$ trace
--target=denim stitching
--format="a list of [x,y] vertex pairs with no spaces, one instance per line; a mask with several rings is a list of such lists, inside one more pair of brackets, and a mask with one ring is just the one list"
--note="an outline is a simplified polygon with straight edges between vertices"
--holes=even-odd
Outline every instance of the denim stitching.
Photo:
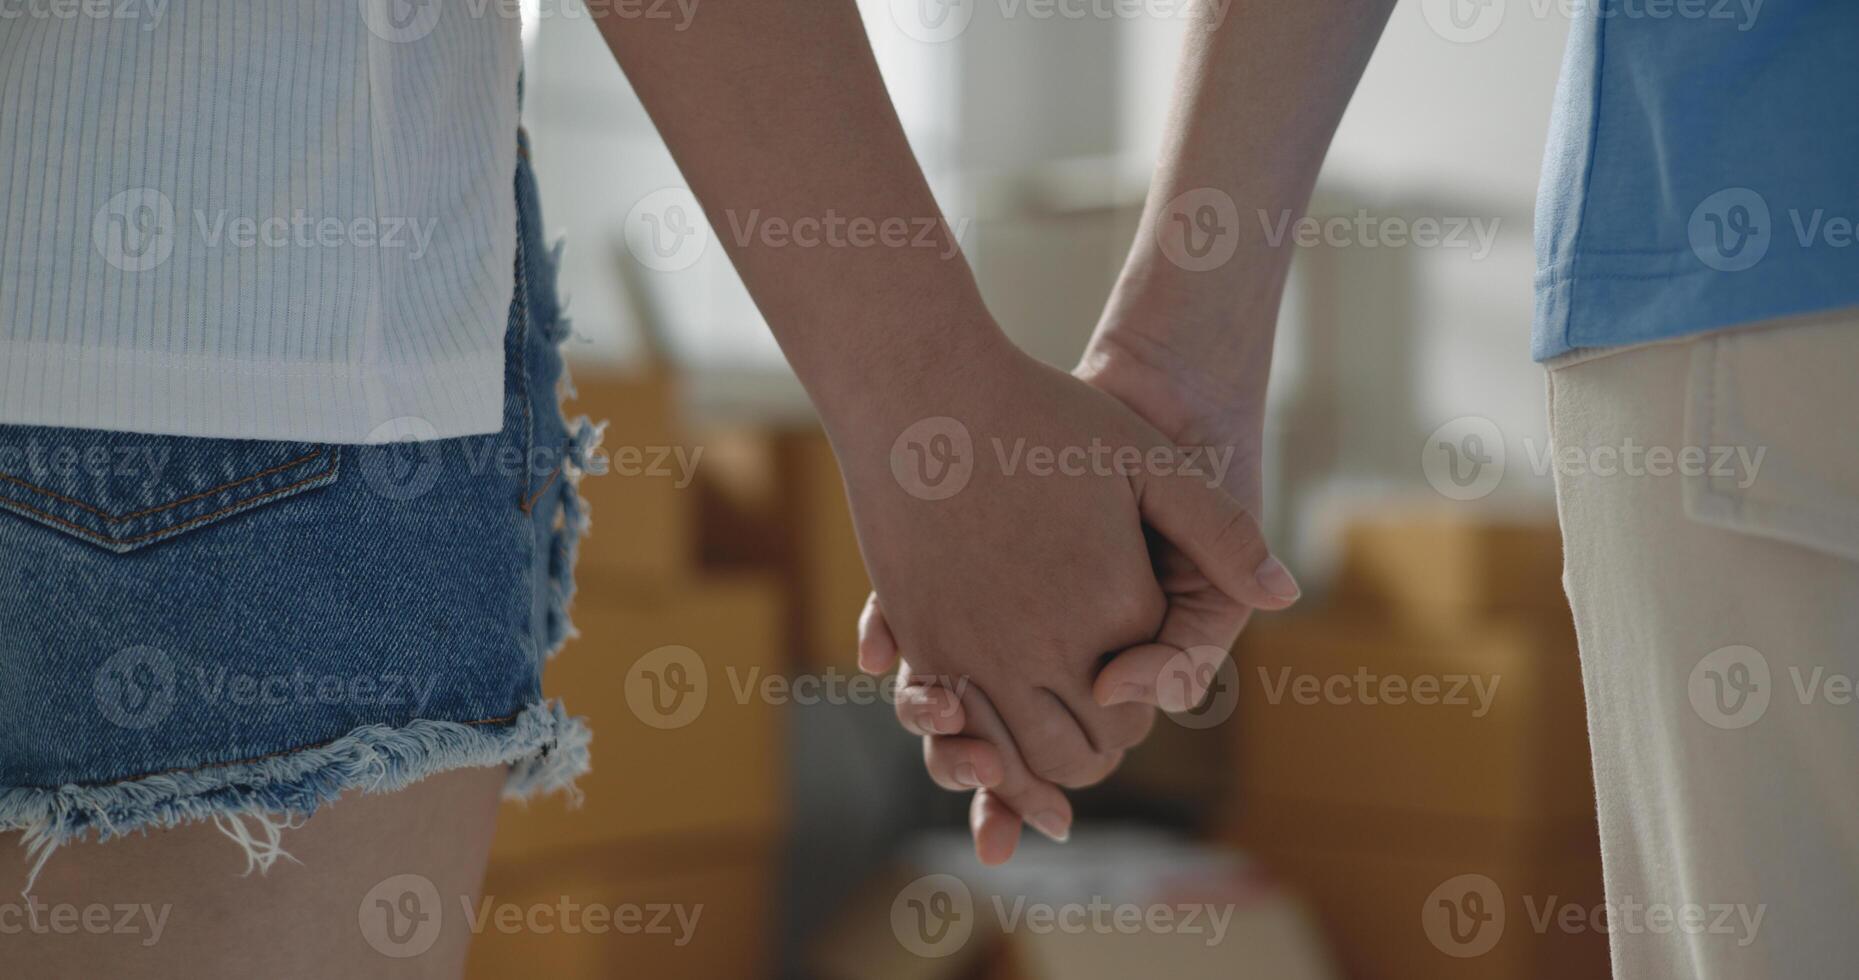
[[[0,507],[21,510],[52,522],[90,540],[107,545],[132,545],[166,535],[183,531],[226,515],[252,504],[281,495],[337,473],[337,466],[334,460],[328,469],[291,484],[235,503],[212,513],[172,526],[126,539],[105,537],[90,529],[15,501],[0,500]],[[259,477],[255,476],[239,482],[243,483]],[[186,501],[180,501],[173,506],[178,506]]]
[[41,494],[63,503],[73,506],[113,523],[123,523],[180,506],[271,475],[291,469],[313,460],[323,453],[319,450],[298,459],[172,502],[122,516],[113,516],[93,506],[34,485],[7,474],[0,474],[0,480]]

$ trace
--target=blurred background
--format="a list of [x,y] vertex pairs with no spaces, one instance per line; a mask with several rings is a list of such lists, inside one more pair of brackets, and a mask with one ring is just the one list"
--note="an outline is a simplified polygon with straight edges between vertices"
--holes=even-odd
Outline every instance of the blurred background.
[[[1255,619],[1205,705],[1164,722],[1110,782],[1077,795],[1078,826],[1064,847],[1031,838],[1007,868],[982,870],[965,845],[966,800],[935,789],[877,685],[856,679],[853,624],[867,590],[835,463],[805,399],[590,19],[576,0],[544,0],[528,8],[526,121],[573,324],[574,413],[609,420],[604,446],[615,471],[583,480],[595,527],[582,552],[576,640],[550,668],[549,688],[595,725],[594,766],[579,810],[552,800],[506,811],[486,892],[501,902],[631,910],[638,929],[492,931],[478,940],[474,975],[1089,980],[1130,977],[1554,977],[1606,975],[1599,869],[1578,662],[1560,577],[1539,368],[1529,361],[1532,203],[1567,21],[1562,5],[1401,3],[1336,138],[1309,214],[1346,219],[1297,254],[1274,367],[1266,473],[1268,530],[1307,590],[1298,612]],[[914,146],[1001,323],[1020,345],[1057,366],[1075,363],[1128,248],[1156,153],[1188,4],[1031,0],[861,0],[869,34]]]

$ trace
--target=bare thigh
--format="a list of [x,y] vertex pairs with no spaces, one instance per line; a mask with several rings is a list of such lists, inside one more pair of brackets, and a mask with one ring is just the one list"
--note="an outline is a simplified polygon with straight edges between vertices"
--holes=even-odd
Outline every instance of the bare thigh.
[[131,976],[155,980],[269,977],[454,978],[462,974],[470,936],[460,909],[477,898],[492,839],[504,768],[462,770],[436,775],[394,794],[349,795],[284,835],[283,846],[296,861],[278,860],[267,873],[247,872],[246,854],[210,821],[109,841],[75,843],[55,853],[34,885],[30,912],[19,893],[28,871],[18,834],[1,834],[0,863],[0,960],[8,977]]

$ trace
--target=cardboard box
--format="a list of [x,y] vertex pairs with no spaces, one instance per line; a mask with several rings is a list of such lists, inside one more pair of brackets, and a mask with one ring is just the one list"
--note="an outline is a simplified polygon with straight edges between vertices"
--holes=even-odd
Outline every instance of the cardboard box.
[[[1580,672],[1571,623],[1563,616],[1466,617],[1449,629],[1391,622],[1346,605],[1299,615],[1263,618],[1251,626],[1236,650],[1238,695],[1231,724],[1239,749],[1241,787],[1223,839],[1253,854],[1310,901],[1352,978],[1451,978],[1606,976],[1607,952],[1604,931],[1561,924],[1571,908],[1578,921],[1602,905],[1602,883]],[[1479,918],[1502,907],[1503,921]]]
[[493,853],[500,858],[525,857],[562,849],[654,838],[724,835],[761,839],[781,832],[787,815],[782,708],[755,689],[760,680],[783,670],[782,639],[785,634],[779,589],[764,577],[744,576],[648,591],[635,584],[584,575],[573,615],[582,635],[546,668],[544,692],[563,699],[571,713],[585,716],[593,729],[592,771],[579,781],[584,804],[574,809],[559,795],[505,808]]
[[1279,801],[1257,801],[1232,829],[1229,840],[1248,849],[1292,890],[1309,901],[1324,935],[1331,940],[1348,976],[1362,980],[1530,978],[1607,977],[1607,936],[1600,927],[1604,899],[1598,846],[1577,827],[1548,828],[1476,819],[1423,817],[1391,813],[1352,813]]
[[709,449],[700,481],[700,551],[707,569],[772,569],[783,582],[792,611],[790,646],[795,664],[806,670],[856,672],[857,617],[871,591],[837,463],[827,437],[815,428],[777,431],[707,433],[703,439]]
[[475,939],[466,975],[487,980],[534,976],[597,980],[618,977],[754,980],[775,975],[774,902],[779,867],[774,853],[764,846],[719,840],[703,847],[590,849],[566,859],[505,862],[491,866],[477,912],[485,924]]
[[682,432],[676,422],[676,390],[670,375],[657,371],[635,375],[576,373],[577,397],[563,408],[570,418],[583,414],[596,422],[607,422],[599,455],[609,464],[607,473],[588,472],[578,487],[592,518],[591,534],[582,544],[578,566],[581,570],[660,584],[689,577],[696,569],[695,471],[703,466],[700,446]]
[[1561,583],[1562,554],[1559,529],[1553,521],[1499,521],[1454,510],[1401,509],[1351,520],[1343,532],[1342,557],[1335,585],[1336,602],[1392,621],[1429,628],[1449,628],[1475,619],[1517,614],[1539,619],[1569,616],[1566,596]]
[[1335,609],[1254,620],[1236,647],[1238,698],[1227,726],[1236,740],[1242,801],[1273,797],[1358,808],[1525,821],[1569,821],[1592,826],[1595,808],[1579,663],[1571,628],[1566,621],[1491,621],[1448,632],[1406,630]]

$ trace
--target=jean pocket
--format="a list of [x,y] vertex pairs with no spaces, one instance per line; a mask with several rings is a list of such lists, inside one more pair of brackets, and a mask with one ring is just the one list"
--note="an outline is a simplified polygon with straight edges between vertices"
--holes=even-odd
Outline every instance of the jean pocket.
[[1859,562],[1859,428],[1859,387],[1852,382],[1859,369],[1859,317],[1846,312],[1796,324],[1740,330],[1705,338],[1694,345],[1687,388],[1686,443],[1701,453],[1694,470],[1684,473],[1684,507],[1689,518],[1727,529],[1776,539]]
[[0,426],[0,509],[117,553],[128,553],[334,483],[340,473],[340,447],[306,443],[210,439],[29,426]]

